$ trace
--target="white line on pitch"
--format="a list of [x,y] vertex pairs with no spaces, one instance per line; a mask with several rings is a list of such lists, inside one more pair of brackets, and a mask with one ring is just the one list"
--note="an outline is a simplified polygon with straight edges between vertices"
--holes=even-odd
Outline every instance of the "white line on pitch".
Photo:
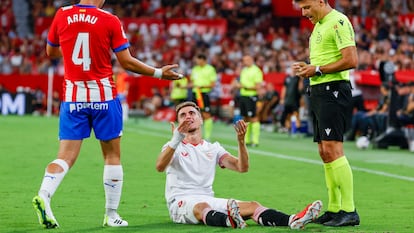
[[[323,163],[320,161],[298,157],[284,155],[271,152],[261,151],[262,150],[249,149],[249,151],[253,152],[256,154],[267,156],[275,157],[288,160],[298,161],[307,163],[314,164],[322,165]],[[414,182],[414,177],[403,176],[385,172],[369,169],[353,166],[351,166],[353,170],[355,170],[377,175],[394,178],[398,179],[403,180]],[[227,145],[223,145],[227,148],[231,148],[237,151],[238,147]]]
[[[322,162],[320,161],[309,159],[299,157],[291,156],[270,152],[259,150],[253,149],[249,149],[249,151],[253,152],[260,155],[274,157],[288,160],[304,162],[305,163],[313,164],[322,165]],[[385,172],[369,169],[353,166],[351,166],[353,170],[360,171],[364,172],[381,176],[387,177],[414,182],[414,177],[403,176]],[[169,136],[165,134],[144,130],[140,131],[135,129],[126,128],[123,130],[131,131],[137,133],[141,133],[147,135],[151,135],[164,138]],[[225,148],[229,148],[233,149],[237,151],[238,147],[235,146],[222,144]]]

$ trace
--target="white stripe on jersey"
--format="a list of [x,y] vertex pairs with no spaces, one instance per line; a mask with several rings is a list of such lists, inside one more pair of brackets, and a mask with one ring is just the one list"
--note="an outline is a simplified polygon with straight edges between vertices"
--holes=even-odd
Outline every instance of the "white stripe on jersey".
[[[78,81],[73,82],[69,80],[65,80],[65,87],[66,91],[65,92],[64,101],[69,102],[96,102],[109,101],[113,99],[113,88],[111,85],[109,78],[104,78],[100,80]],[[75,99],[73,101],[73,95],[75,95]],[[76,90],[76,93],[73,92]]]
[[101,101],[100,94],[99,86],[98,85],[96,81],[97,80],[89,80],[91,81],[87,81],[87,86],[89,90],[90,98],[91,102],[96,102],[96,100]]
[[112,88],[109,78],[104,78],[99,81],[102,83],[104,92],[104,97],[105,101],[112,100],[113,97]]
[[87,102],[87,87],[85,85],[84,81],[76,81],[74,82],[77,87],[77,90],[75,100],[78,102]]
[[65,80],[65,90],[66,88],[64,99],[65,102],[72,102],[72,98],[74,86],[72,82],[69,80]]

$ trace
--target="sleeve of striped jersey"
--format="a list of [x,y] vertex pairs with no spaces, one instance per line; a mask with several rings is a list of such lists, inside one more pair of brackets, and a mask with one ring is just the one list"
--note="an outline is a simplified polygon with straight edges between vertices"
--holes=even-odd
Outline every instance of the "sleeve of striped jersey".
[[59,9],[56,13],[53,20],[48,32],[47,41],[47,43],[51,46],[56,47],[60,46],[58,32],[57,33],[57,28],[58,22],[61,17],[61,9]]
[[114,52],[118,52],[123,50],[129,47],[130,45],[125,33],[123,29],[123,27],[118,17],[114,16],[112,21],[111,19],[111,23],[113,25],[109,28],[112,28],[112,37],[111,46]]

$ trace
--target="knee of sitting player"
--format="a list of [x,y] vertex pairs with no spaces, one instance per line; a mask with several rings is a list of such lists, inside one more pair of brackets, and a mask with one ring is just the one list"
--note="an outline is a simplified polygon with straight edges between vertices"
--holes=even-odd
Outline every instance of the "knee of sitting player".
[[202,221],[203,217],[203,214],[205,209],[209,209],[211,208],[208,203],[204,202],[199,202],[201,203],[197,203],[194,207],[193,210],[194,216],[198,219],[196,220]]
[[253,215],[257,208],[261,207],[262,206],[259,202],[255,201],[240,201],[242,202],[238,202],[240,210],[240,214],[244,217],[249,218]]

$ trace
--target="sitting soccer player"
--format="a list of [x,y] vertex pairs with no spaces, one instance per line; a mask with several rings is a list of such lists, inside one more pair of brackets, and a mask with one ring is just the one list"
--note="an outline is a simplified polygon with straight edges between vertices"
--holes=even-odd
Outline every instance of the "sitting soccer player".
[[251,218],[260,225],[267,226],[288,226],[293,229],[300,229],[316,218],[322,208],[322,202],[318,200],[310,204],[302,211],[297,214],[289,215],[274,209],[265,207],[255,201],[241,201],[214,197],[214,193],[212,187],[215,176],[216,165],[239,172],[247,172],[249,167],[248,154],[244,139],[246,132],[247,124],[242,120],[235,123],[234,127],[237,135],[238,147],[238,157],[233,156],[218,143],[211,143],[203,139],[201,130],[203,122],[200,110],[194,102],[184,102],[176,106],[176,113],[178,124],[177,129],[172,122],[173,135],[170,141],[164,145],[156,163],[156,169],[160,172],[166,171],[166,186],[165,195],[171,219],[174,223],[193,224],[203,223],[206,225],[239,228],[247,227],[245,220]]

